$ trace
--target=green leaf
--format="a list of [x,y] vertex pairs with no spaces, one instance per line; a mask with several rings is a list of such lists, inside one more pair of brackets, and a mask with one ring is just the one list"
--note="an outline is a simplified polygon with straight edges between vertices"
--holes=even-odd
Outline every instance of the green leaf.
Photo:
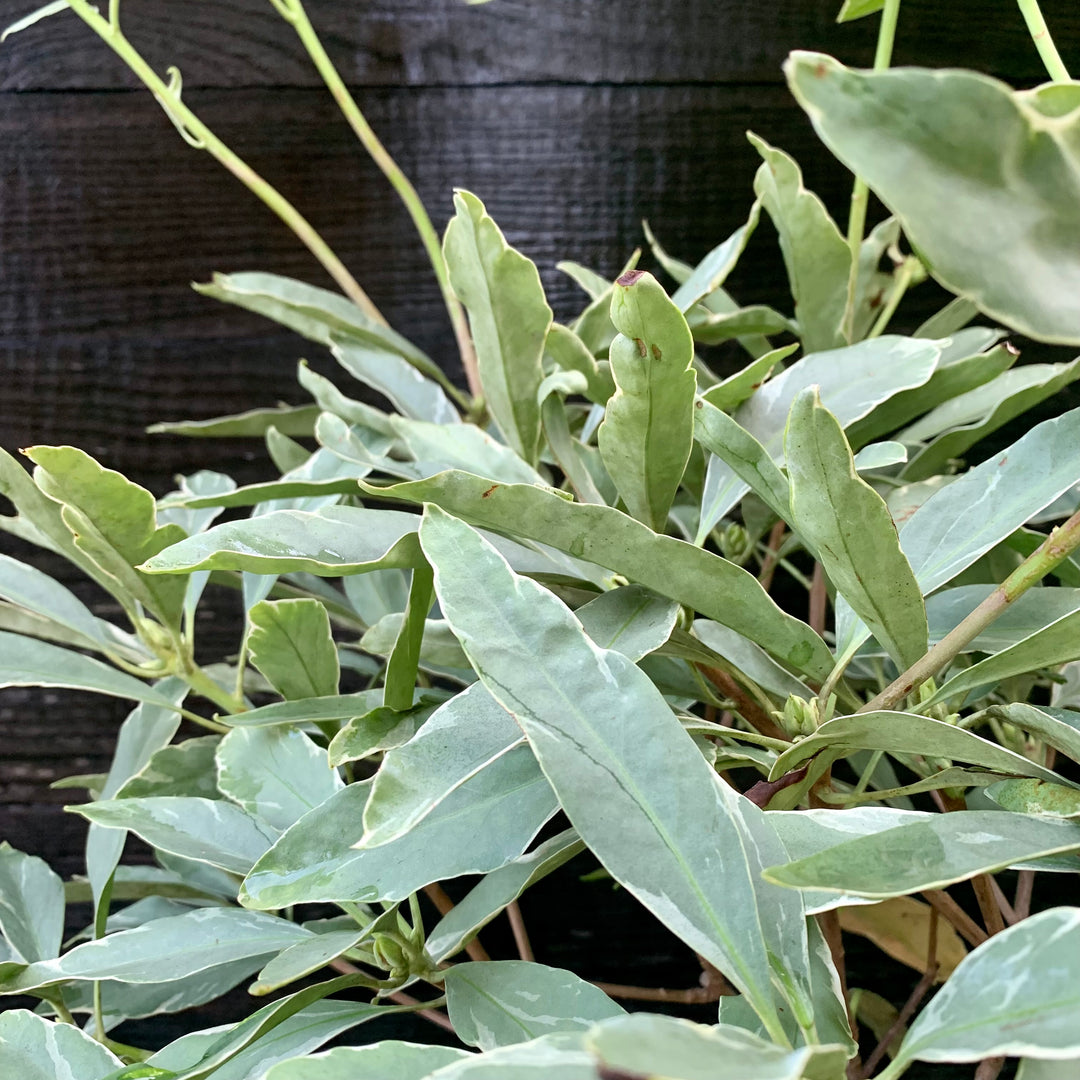
[[886,0],[845,0],[836,21],[841,23],[855,20],[880,11],[884,6]]
[[598,1080],[595,1059],[582,1048],[582,1034],[575,1032],[545,1036],[529,1042],[514,1044],[481,1054],[469,1054],[458,1062],[443,1067],[422,1080],[525,1080]]
[[799,349],[796,344],[765,352],[739,372],[705,391],[702,396],[706,402],[724,412],[730,413],[750,397],[768,378],[773,369]]
[[841,326],[845,310],[851,255],[847,244],[819,198],[804,187],[801,170],[789,155],[749,132],[748,137],[764,160],[755,177],[754,191],[772,219],[778,233],[804,349],[808,353],[837,348],[845,344]]
[[675,538],[657,534],[614,508],[571,503],[548,490],[520,485],[488,485],[485,479],[450,471],[419,482],[382,487],[363,485],[373,495],[416,503],[432,502],[476,525],[535,540],[601,566],[735,628],[796,669],[823,680],[832,668],[832,656],[822,640],[802,622],[781,612],[751,575],[729,562]]
[[1007,810],[1018,813],[1059,818],[1071,818],[1080,816],[1080,791],[1074,788],[1037,779],[1026,778],[1005,780],[987,787],[984,792],[989,799]]
[[461,422],[460,415],[440,385],[423,374],[408,360],[395,352],[337,338],[331,351],[340,365],[354,377],[384,395],[404,416],[444,424],[456,424]]
[[423,703],[403,710],[379,707],[361,716],[351,718],[334,736],[328,749],[329,763],[335,767],[349,761],[360,760],[379,751],[389,751],[409,742],[433,712],[435,705]]
[[193,286],[199,293],[265,316],[320,344],[330,347],[342,340],[352,339],[373,349],[397,354],[430,377],[439,380],[446,378],[435,363],[404,337],[372,319],[352,301],[339,294],[292,279],[267,273],[248,272],[232,274],[215,274],[211,282]]
[[1080,1080],[1080,1058],[1073,1058],[1065,1060],[1053,1059],[1040,1060],[1035,1058],[1023,1058],[1020,1063],[1016,1076],[1016,1080]]
[[53,963],[56,972],[62,978],[115,980],[127,983],[159,983],[188,977],[198,972],[251,957],[272,955],[310,936],[311,932],[290,921],[267,914],[230,907],[202,907],[178,915],[149,921],[133,929],[120,931],[78,946]]
[[218,799],[222,797],[217,785],[215,752],[221,741],[221,736],[211,735],[184,740],[177,744],[162,747],[154,752],[146,763],[110,795],[102,795],[106,798],[141,798],[153,796],[185,796]]
[[243,875],[274,842],[278,832],[229,802],[191,797],[149,797],[110,800],[69,807],[70,811],[108,827],[129,829],[156,848]]
[[790,491],[788,481],[760,442],[733,419],[711,404],[706,397],[695,402],[694,421],[694,438],[709,452],[725,463],[779,518],[786,521],[791,518]]
[[1004,372],[988,382],[939,406],[896,437],[907,443],[923,442],[944,431],[915,455],[903,472],[904,480],[916,481],[945,470],[950,459],[961,456],[966,450],[1010,420],[1024,413],[1080,377],[1080,358],[1068,364],[1030,364]]
[[309,437],[313,434],[314,424],[320,410],[317,406],[305,405],[254,409],[242,413],[203,420],[189,420],[157,423],[147,428],[147,433],[211,438],[230,437],[261,437],[271,427],[288,436]]
[[1054,1059],[1077,1056],[1080,1051],[1080,1035],[1074,1022],[1080,998],[1075,978],[1076,964],[1080,962],[1080,909],[1060,907],[1040,912],[990,938],[967,956],[910,1027],[891,1069],[900,1070],[913,1060],[963,1062],[1001,1055]]
[[399,631],[386,665],[384,677],[384,704],[389,709],[404,710],[412,707],[417,679],[419,662],[427,615],[431,609],[434,597],[431,570],[425,563],[413,569],[408,600]]
[[323,802],[344,786],[336,772],[328,766],[326,753],[305,734],[296,728],[235,728],[224,737],[217,749],[218,786],[223,794],[237,803],[251,815],[281,830],[288,828],[307,812]]
[[1019,353],[1009,345],[1001,345],[982,352],[1001,337],[1001,332],[977,326],[955,332],[949,343],[940,340],[942,355],[935,371],[923,385],[897,394],[874,411],[871,415],[851,426],[848,433],[852,445],[862,445],[896,431],[923,414],[992,382],[1015,363]]
[[688,313],[688,324],[696,343],[707,345],[716,345],[731,339],[755,335],[771,335],[781,333],[797,333],[798,328],[786,317],[766,306],[756,305],[726,313],[700,315],[695,312]]
[[602,459],[630,514],[659,533],[664,531],[669,510],[689,459],[693,435],[693,402],[697,383],[692,369],[693,341],[680,310],[650,274],[634,270],[617,281],[612,295],[611,318],[619,333],[610,346],[610,362],[617,389],[608,403],[597,437]]
[[457,190],[454,199],[456,213],[446,229],[444,251],[451,285],[467,310],[476,350],[478,369],[487,406],[508,444],[531,465],[537,462],[540,433],[540,412],[535,395],[543,376],[542,363],[545,339],[553,318],[535,264],[506,243],[505,238],[479,199],[467,191]]
[[4,42],[9,36],[24,30],[44,19],[68,9],[70,5],[69,0],[53,0],[51,2],[22,17],[4,29],[0,36],[0,43]]
[[852,453],[837,419],[822,406],[814,387],[801,392],[792,406],[785,441],[786,458],[791,487],[791,512],[795,526],[817,554],[830,580],[888,651],[900,670],[906,670],[927,651],[927,621],[919,584],[900,546],[895,526],[883,499],[856,474]]
[[859,473],[866,473],[875,472],[886,469],[890,466],[907,462],[907,449],[902,443],[894,441],[882,441],[868,444],[854,456],[854,468]]
[[316,512],[276,511],[259,517],[220,524],[201,534],[179,542],[148,561],[145,568],[149,573],[175,573],[201,569],[245,570],[261,574],[279,574],[302,571],[333,577],[387,567],[412,567],[421,559],[416,540],[417,519],[413,514],[353,507],[328,507]]
[[1074,760],[1080,760],[1080,714],[1070,709],[1045,707],[1037,708],[1031,705],[1017,702],[1012,704],[993,706],[965,720],[965,724],[976,725],[982,720],[997,719],[1016,726],[1038,738]]
[[351,694],[273,703],[242,713],[218,716],[220,721],[234,727],[258,727],[332,720],[345,720],[368,713],[382,704],[382,688]]
[[166,697],[149,685],[97,660],[48,643],[16,634],[0,631],[0,687],[15,686],[42,686],[83,690],[144,702],[174,710],[176,706]]
[[507,864],[489,873],[434,926],[426,938],[425,951],[433,963],[437,964],[453,956],[486,925],[534,883],[560,867],[584,849],[584,843],[573,829],[558,834]]
[[679,614],[678,605],[639,585],[626,585],[606,592],[578,608],[573,612],[587,634],[600,648],[616,650],[635,662],[664,645],[674,630]]
[[[570,372],[577,372],[583,375],[586,381],[585,395],[594,403],[604,405],[616,389],[609,367],[600,365],[580,337],[572,329],[557,323],[552,323],[548,330],[545,342],[545,363]],[[605,282],[605,290],[611,290],[612,286]]]
[[463,1059],[476,1056],[464,1051],[448,1047],[416,1044],[392,1040],[384,1040],[370,1045],[341,1047],[302,1059],[287,1061],[274,1066],[266,1076],[266,1080],[423,1080],[443,1067]]
[[624,1010],[599,989],[568,971],[522,961],[463,962],[450,968],[445,979],[448,1012],[456,1034],[464,1042],[485,1051],[530,1040],[548,1034],[589,1029],[596,1021],[626,1014]]
[[254,605],[248,613],[250,624],[247,641],[252,663],[268,680],[282,697],[288,700],[330,696],[337,692],[339,675],[338,653],[332,637],[328,613],[322,603],[314,599],[264,600]]
[[63,937],[65,901],[63,883],[41,858],[28,855],[11,847],[7,842],[0,842],[0,931],[19,959],[27,963],[54,958],[58,955]]
[[874,72],[852,71],[823,54],[795,52],[785,64],[789,85],[828,148],[867,183],[899,219],[912,245],[937,279],[1007,325],[1041,341],[1080,343],[1080,322],[1072,298],[1080,264],[1066,240],[1078,229],[1073,189],[1080,160],[1080,127],[1077,110],[1050,116],[1042,107],[1038,91],[1018,93],[998,81],[973,72],[902,69]]
[[767,653],[760,647],[730,628],[708,620],[697,619],[693,625],[694,635],[709,649],[730,662],[741,672],[763,689],[783,700],[793,694],[799,697],[807,697],[809,692],[807,687],[769,657]]
[[399,900],[433,882],[463,874],[488,872],[518,856],[557,807],[554,796],[526,747],[519,747],[500,770],[483,770],[452,793],[416,827],[398,839],[375,849],[355,849],[362,832],[361,817],[370,792],[370,783],[350,785],[300,819],[251,870],[244,883],[240,902],[251,908],[272,909],[303,902]]
[[686,313],[710,294],[721,287],[735,265],[757,227],[761,203],[755,202],[750,211],[747,222],[705,256],[681,285],[671,299],[680,312]]
[[1073,611],[1019,642],[961,671],[943,684],[927,703],[945,700],[979,687],[993,687],[1008,678],[1044,667],[1052,667],[1080,657],[1080,611]]
[[[783,463],[783,434],[788,415],[798,393],[817,384],[822,402],[845,428],[869,414],[897,393],[924,384],[938,365],[940,346],[935,342],[884,335],[855,345],[806,356],[766,383],[735,412],[732,418],[758,441],[779,466]],[[733,509],[750,488],[725,464],[714,457],[709,464],[702,506],[702,516],[696,541],[701,544],[722,517]]]
[[72,1024],[48,1021],[25,1009],[5,1011],[0,1017],[0,1070],[4,1075],[22,1080],[59,1080],[64,1077],[73,1080],[102,1080],[121,1066],[120,1060],[101,1044]]
[[[672,1017],[644,1013],[602,1022],[589,1032],[585,1043],[611,1075],[663,1077],[685,1080],[797,1080],[814,1074],[807,1071],[808,1063],[824,1048],[810,1047],[788,1050],[755,1037],[743,1029],[727,1025],[711,1027]],[[841,1051],[841,1063],[847,1056]]]
[[133,568],[185,536],[179,525],[157,526],[155,501],[150,492],[115,472],[104,468],[90,456],[72,447],[33,446],[23,452],[38,465],[34,480],[44,493],[62,504],[61,517],[74,535],[75,542],[123,591],[146,605],[166,625],[178,625],[182,609],[186,584],[182,579],[155,581]]
[[[317,409],[336,416],[348,425],[358,425],[370,433],[392,438],[394,434],[389,417],[385,412],[366,403],[350,398],[341,391],[328,379],[312,370],[302,359],[297,367],[297,381],[316,401]],[[319,415],[313,418],[311,434],[315,433]]]
[[765,870],[766,879],[793,888],[831,891],[874,899],[883,899],[937,888],[1049,855],[1080,850],[1080,825],[1069,821],[992,811],[964,811],[946,814],[842,842],[808,857]]
[[407,603],[409,586],[405,573],[398,569],[379,570],[360,575],[351,575],[344,578],[342,584],[349,602],[364,624],[372,628],[386,615],[404,612]]
[[901,754],[925,754],[930,747],[934,756],[963,762],[1006,775],[1029,776],[1053,782],[1060,779],[1055,773],[1021,755],[980,737],[972,732],[932,718],[912,713],[882,711],[862,713],[836,718],[821,725],[814,734],[799,741],[778,757],[770,774],[770,779],[777,779],[822,751],[838,754],[864,749]]
[[[715,777],[650,680],[619,652],[597,649],[562,602],[534,582],[515,575],[497,553],[470,528],[434,507],[426,507],[420,540],[433,567],[439,603],[485,685],[522,727],[572,823],[613,876],[690,945],[721,969],[750,999],[766,1023],[777,1023],[753,878],[743,848],[746,830],[733,792]],[[696,839],[704,830],[710,837],[707,859]]]
[[337,1035],[359,1024],[403,1011],[401,1006],[381,1006],[341,1000],[318,1000],[350,985],[349,976],[343,977],[311,986],[270,1004],[230,1027],[191,1033],[178,1039],[147,1059],[147,1064],[171,1069],[176,1072],[175,1080],[246,1080],[260,1080],[272,1065],[316,1049]]
[[[445,619],[426,619],[424,625],[424,634],[420,650],[420,662],[427,665],[465,669],[469,665]],[[360,644],[363,651],[378,656],[389,656],[400,633],[404,622],[404,613],[399,611],[383,616],[363,634]],[[348,581],[362,581],[373,575],[364,575],[346,579]]]

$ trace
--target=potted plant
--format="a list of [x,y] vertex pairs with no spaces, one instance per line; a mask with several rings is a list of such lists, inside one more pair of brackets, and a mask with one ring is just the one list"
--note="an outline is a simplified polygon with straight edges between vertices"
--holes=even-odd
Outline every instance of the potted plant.
[[[38,858],[0,847],[0,991],[40,1002],[0,1014],[0,1064],[14,1075],[299,1080],[303,1078],[806,1078],[938,1076],[937,1062],[975,1062],[981,1080],[1017,1056],[1023,1080],[1072,1075],[1080,1050],[1073,1014],[1080,957],[1080,908],[1030,910],[1034,875],[1080,871],[1080,724],[1074,662],[1080,659],[1080,409],[1036,425],[979,464],[979,441],[1078,377],[1077,363],[1016,366],[1008,330],[1051,343],[1078,343],[1075,173],[1080,165],[1080,99],[1031,0],[1019,4],[1053,81],[1023,93],[974,72],[889,68],[899,0],[847,0],[841,20],[881,14],[875,70],[857,72],[822,54],[792,53],[786,78],[826,146],[857,175],[845,237],[784,152],[751,134],[762,160],[747,221],[693,267],[649,242],[673,289],[631,261],[614,282],[574,267],[590,302],[568,326],[554,322],[535,264],[508,244],[478,197],[462,190],[443,238],[334,70],[299,0],[275,0],[360,139],[402,196],[432,263],[466,373],[467,393],[393,328],[299,211],[216,137],[183,100],[178,72],[160,79],[123,34],[118,8],[61,0],[14,24],[10,34],[69,7],[141,78],[188,141],[221,161],[287,222],[339,285],[340,294],[265,273],[218,274],[201,292],[273,319],[319,345],[393,408],[372,406],[301,363],[297,379],[314,402],[171,428],[263,436],[281,478],[241,487],[223,473],[198,472],[160,499],[72,446],[26,448],[34,473],[0,455],[0,491],[15,507],[3,528],[66,558],[115,598],[124,620],[106,622],[34,566],[0,556],[0,684],[83,688],[133,701],[107,775],[76,778],[90,798],[70,808],[89,821],[86,877],[65,883]],[[716,1004],[716,1025],[621,1008],[618,991],[533,960],[517,898],[582,852],[700,957],[703,986],[683,1000]],[[150,1048],[124,1045],[109,1034],[123,1019],[185,1009],[241,984],[257,999],[247,1019]],[[724,283],[764,214],[776,227],[793,298],[790,312],[738,304]],[[231,585],[243,598],[245,627],[231,654],[210,665],[196,658],[196,612],[208,583]],[[421,1011],[471,1049],[389,1039],[317,1053],[324,1043],[376,1017]],[[921,975],[904,1001],[848,980],[843,933],[868,940]],[[906,294],[930,274],[956,297],[909,337],[887,332]],[[521,958],[490,959],[477,935],[505,911]],[[94,924],[75,943],[61,943],[65,901],[91,900]],[[735,340],[746,356],[736,372],[718,377],[701,350]],[[154,848],[156,865],[119,864],[129,832]],[[869,190],[893,215],[866,231]],[[455,905],[439,883],[477,876]],[[948,889],[972,884],[970,911]]]

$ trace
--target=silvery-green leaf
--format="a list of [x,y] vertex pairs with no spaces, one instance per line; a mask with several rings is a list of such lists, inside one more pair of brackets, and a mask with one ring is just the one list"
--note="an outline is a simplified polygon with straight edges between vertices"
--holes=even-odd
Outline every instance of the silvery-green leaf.
[[394,435],[389,416],[383,411],[368,404],[349,397],[327,378],[313,371],[305,360],[300,360],[297,370],[297,381],[316,401],[316,415],[312,418],[311,428],[306,434],[318,435],[319,421],[323,413],[334,415],[343,422],[346,427],[350,425],[362,427],[369,436],[378,435],[393,441]]
[[678,619],[679,605],[639,585],[627,585],[608,591],[576,609],[575,615],[590,638],[601,648],[616,650],[636,662],[646,655],[661,647],[669,638]]
[[[428,618],[425,622],[420,655],[421,662],[445,667],[468,668],[468,662],[445,620]],[[363,650],[377,656],[389,656],[398,637],[404,621],[404,613],[400,611],[384,615],[364,633],[360,643]],[[365,576],[345,579],[361,581],[372,575]]]
[[415,532],[417,525],[416,516],[398,512],[352,507],[328,507],[317,512],[279,511],[259,517],[222,524],[172,546],[145,564],[150,573],[171,573],[200,569],[246,570],[262,574],[306,571],[321,576],[336,576],[386,567],[411,567],[420,559]]
[[0,686],[41,686],[84,690],[116,697],[145,702],[155,706],[175,710],[175,705],[165,696],[151,686],[100,661],[43,641],[0,630]]
[[902,473],[909,482],[923,479],[944,470],[950,459],[959,457],[981,439],[1057,392],[1080,376],[1080,358],[1068,364],[1030,364],[1008,370],[986,383],[938,406],[914,424],[900,432],[897,437],[907,444],[929,443],[915,455]]
[[711,250],[672,296],[673,303],[684,313],[688,312],[693,306],[722,285],[733,268],[757,226],[760,212],[760,202],[754,202],[746,223],[738,228],[731,236]]
[[358,849],[353,846],[361,839],[363,810],[370,792],[370,783],[350,785],[310,812],[285,833],[247,875],[240,898],[247,907],[270,909],[303,902],[399,900],[432,882],[465,874],[487,872],[518,856],[557,807],[556,799],[525,746],[507,755],[506,769],[481,771],[446,798],[411,831],[376,849]]
[[550,491],[522,485],[488,485],[485,479],[451,471],[420,482],[382,487],[364,486],[372,495],[415,503],[432,502],[478,526],[507,531],[519,537],[533,539],[608,569],[738,630],[795,668],[822,680],[834,665],[831,654],[821,639],[802,622],[780,611],[752,576],[728,561],[672,537],[659,535],[614,508],[572,503]]
[[849,429],[848,434],[853,445],[860,445],[894,432],[926,412],[993,381],[1014,364],[1020,353],[1009,345],[1002,345],[985,352],[979,350],[1001,337],[1001,331],[980,327],[971,327],[957,332],[950,338],[938,342],[943,347],[940,362],[931,377],[921,386],[899,393]]
[[257,727],[301,723],[306,721],[341,720],[368,713],[382,704],[382,688],[345,695],[338,695],[283,702],[277,702],[241,713],[221,715],[218,720],[232,727]]
[[509,445],[529,464],[537,462],[540,431],[540,415],[535,393],[541,381],[544,343],[552,317],[535,264],[506,243],[505,237],[477,197],[459,189],[454,199],[456,213],[446,229],[444,252],[451,285],[467,310],[477,356],[477,364],[487,406]]
[[785,440],[785,453],[791,487],[791,513],[795,527],[816,553],[831,582],[881,642],[902,671],[908,668],[927,651],[927,621],[919,584],[899,542],[896,530],[883,499],[856,473],[852,455],[839,421],[822,405],[814,387],[801,392],[791,407]]
[[434,362],[404,337],[370,318],[361,308],[342,295],[292,279],[268,273],[247,272],[232,274],[215,274],[210,284],[194,285],[197,292],[263,315],[320,344],[330,347],[340,339],[353,339],[376,349],[388,350],[404,358],[431,378],[445,380],[445,376]]
[[984,75],[965,71],[935,71],[913,68],[871,72],[849,70],[829,56],[796,51],[785,64],[789,85],[828,148],[868,184],[901,221],[913,247],[934,275],[952,291],[973,300],[982,310],[1038,340],[1068,343],[1080,342],[1080,325],[1072,299],[1080,269],[1068,241],[1078,227],[1073,189],[1080,156],[1077,109],[1048,113],[1040,91],[1020,92]]
[[1022,1059],[1016,1075],[1016,1080],[1080,1080],[1080,1057],[1063,1060],[1027,1058]]
[[475,1055],[449,1047],[417,1044],[393,1040],[384,1040],[370,1045],[341,1047],[319,1054],[280,1063],[267,1072],[266,1080],[423,1080],[442,1067]]
[[841,23],[855,20],[880,11],[885,4],[885,0],[845,0],[837,19]]
[[287,920],[261,912],[248,911],[233,907],[201,907],[179,915],[150,921],[134,929],[120,931],[76,947],[51,964],[62,978],[114,980],[129,983],[158,983],[187,977],[203,970],[252,957],[273,954],[311,936],[311,932]]
[[1031,760],[962,728],[919,714],[894,711],[875,711],[839,717],[822,724],[815,733],[794,744],[776,760],[770,778],[775,779],[796,768],[819,752],[839,753],[859,749],[881,750],[891,753],[924,754],[930,747],[935,756],[961,761],[1007,775],[1029,776],[1053,782],[1060,779],[1056,774]]
[[704,345],[715,345],[735,338],[783,333],[797,333],[798,328],[791,320],[767,306],[755,305],[724,314],[697,314],[705,309],[699,308],[688,314],[688,323],[695,341]]
[[955,698],[967,691],[984,686],[991,687],[1008,678],[1044,667],[1051,667],[1080,658],[1080,610],[1065,615],[1015,644],[961,671],[945,682],[928,701],[932,702]]
[[891,1068],[895,1077],[910,1061],[974,1061],[998,1055],[1020,1056],[1053,1060],[1075,1058],[1080,1052],[1080,1033],[1075,1022],[1077,1001],[1076,966],[1080,961],[1080,908],[1059,907],[1038,913],[990,938],[967,956],[910,1027]]
[[[545,361],[567,372],[577,372],[585,377],[584,394],[594,403],[603,405],[615,391],[615,385],[608,366],[599,364],[581,338],[571,329],[554,322],[549,328],[545,342]],[[613,287],[605,281],[603,290],[608,293]]]
[[694,621],[693,629],[695,636],[710,649],[731,662],[763,689],[785,700],[790,695],[806,697],[808,693],[807,687],[769,657],[764,650],[730,628],[709,620],[698,619]]
[[288,828],[306,813],[326,800],[343,787],[343,782],[328,764],[326,752],[318,747],[306,734],[295,728],[235,728],[223,738],[216,752],[219,787],[223,794],[237,803],[250,814],[281,830]]
[[[767,382],[733,413],[733,418],[760,443],[778,465],[783,464],[783,433],[790,409],[798,393],[810,386],[817,385],[822,404],[834,414],[844,429],[869,413],[896,394],[924,384],[936,369],[940,356],[940,346],[936,342],[885,335],[850,346],[807,355]],[[750,488],[725,464],[714,458],[709,463],[697,540],[700,544],[722,517],[733,509]]]
[[461,423],[460,416],[441,386],[423,374],[416,366],[396,352],[343,338],[337,338],[331,352],[346,371],[390,400],[402,415],[443,424]]
[[355,925],[348,929],[315,934],[297,941],[280,952],[263,967],[256,980],[249,989],[249,993],[261,996],[280,988],[322,968],[354,946],[368,934],[368,930]]
[[307,405],[295,407],[260,408],[233,415],[204,420],[191,420],[156,423],[147,428],[149,434],[170,434],[191,437],[261,437],[271,425],[282,433],[290,436],[309,437],[313,434],[314,424],[319,411],[318,407]]
[[1038,708],[1029,704],[1017,702],[1006,705],[995,705],[972,717],[965,718],[965,724],[976,724],[982,719],[994,718],[1012,724],[1033,735],[1074,760],[1080,760],[1080,714],[1072,710],[1043,706]]
[[[822,1051],[822,1047],[806,1047],[790,1050],[758,1038],[743,1029],[727,1025],[712,1027],[662,1015],[640,1013],[600,1022],[586,1035],[586,1044],[604,1066],[617,1075],[643,1075],[691,1080],[801,1080],[814,1056]],[[846,1055],[840,1050],[839,1062],[846,1062]]]
[[452,957],[481,929],[535,882],[557,869],[583,850],[585,845],[573,829],[562,832],[541,844],[532,851],[489,873],[433,927],[426,937],[425,951],[435,964]]
[[164,497],[158,504],[158,519],[162,524],[175,523],[181,526],[188,536],[204,530],[221,512],[217,506],[195,509],[180,507],[165,510],[162,503],[171,501],[175,498],[196,498],[220,496],[236,489],[236,482],[229,476],[209,470],[201,470],[193,474],[178,477],[179,490]]
[[908,457],[907,448],[901,443],[893,441],[883,441],[867,445],[854,456],[854,466],[857,472],[870,472],[883,469],[893,465],[906,462]]
[[370,572],[362,575],[349,575],[343,579],[342,584],[349,602],[366,626],[373,627],[384,615],[403,612],[408,600],[408,581],[403,571],[397,568]]
[[240,808],[226,801],[189,797],[149,797],[111,800],[73,806],[71,811],[107,827],[129,829],[154,847],[243,875],[277,838],[277,830],[256,820]]
[[764,159],[755,176],[754,191],[772,219],[778,233],[804,349],[808,353],[837,348],[845,344],[842,328],[852,256],[846,242],[819,198],[804,187],[801,169],[789,155],[749,132],[748,138]]
[[0,1071],[6,1076],[29,1080],[102,1080],[121,1067],[121,1062],[111,1051],[72,1024],[49,1021],[26,1010],[8,1010],[0,1016]]
[[[612,874],[670,928],[720,968],[749,997],[766,1023],[778,1024],[754,885],[744,847],[746,827],[736,806],[734,793],[717,779],[649,679],[619,652],[597,649],[568,609],[546,589],[514,574],[494,549],[468,526],[429,505],[421,527],[421,543],[434,569],[439,602],[485,686],[517,719],[575,827]],[[704,829],[711,835],[708,859],[691,839]],[[722,910],[712,899],[724,895]]]
[[192,796],[210,799],[222,798],[217,786],[215,752],[221,740],[220,736],[213,735],[193,738],[157,750],[141,768],[123,783],[111,797],[120,799],[156,796]]
[[530,1040],[553,1033],[588,1029],[597,1021],[626,1014],[624,1010],[599,989],[568,971],[522,961],[488,961],[456,964],[447,971],[445,981],[448,1012],[456,1034],[464,1042],[485,1051]]
[[56,957],[59,953],[63,935],[65,902],[63,882],[41,858],[28,855],[11,847],[6,841],[0,844],[0,931],[15,953],[15,959],[31,963]]
[[858,837],[802,859],[766,869],[766,879],[792,888],[833,891],[877,900],[941,887],[981,874],[1051,855],[1080,850],[1080,825],[1070,821],[994,811],[966,811],[932,816],[927,820],[904,825],[869,836]]
[[582,1048],[583,1036],[579,1031],[545,1036],[529,1042],[510,1045],[480,1054],[472,1054],[431,1074],[422,1080],[597,1080],[595,1057]]

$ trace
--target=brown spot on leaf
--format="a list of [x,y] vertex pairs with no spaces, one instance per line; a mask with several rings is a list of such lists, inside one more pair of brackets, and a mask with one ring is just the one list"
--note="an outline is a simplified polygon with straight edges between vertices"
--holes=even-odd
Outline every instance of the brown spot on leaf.
[[634,341],[640,357],[643,359],[647,358],[648,354],[647,346],[643,340],[639,338],[635,338]]
[[815,66],[813,72],[814,76],[820,79],[825,77],[827,73],[827,67],[825,63],[819,60]]
[[501,485],[497,484],[493,484],[489,489],[482,493],[481,498],[486,499]]
[[662,353],[658,345],[654,343],[651,347],[651,350],[654,360],[659,361],[658,362],[662,360]]
[[644,276],[645,271],[639,270],[629,270],[623,274],[617,279],[616,284],[625,287],[629,287],[635,284],[640,278]]
[[597,1069],[597,1075],[600,1080],[648,1080],[645,1074],[628,1072],[610,1067],[603,1064],[598,1064]]

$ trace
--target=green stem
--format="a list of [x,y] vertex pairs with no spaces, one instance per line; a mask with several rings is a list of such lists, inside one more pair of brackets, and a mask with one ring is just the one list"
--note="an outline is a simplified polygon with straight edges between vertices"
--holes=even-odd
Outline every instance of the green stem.
[[117,54],[152,93],[188,143],[196,148],[205,150],[248,188],[291,229],[348,297],[362,309],[368,317],[385,326],[386,321],[375,305],[307,219],[279,192],[222,142],[182,101],[178,70],[170,69],[171,80],[168,84],[158,76],[126,38],[118,26],[105,18],[86,0],[71,0],[71,8]]
[[246,711],[247,707],[240,696],[233,696],[208,676],[190,656],[185,656],[179,673],[188,683],[191,689],[216,705],[229,715]]
[[878,337],[884,332],[896,311],[898,306],[911,284],[916,266],[918,260],[908,257],[901,265],[894,275],[893,287],[888,300],[886,304],[868,335],[870,339]]
[[1066,83],[1072,80],[1057,50],[1044,19],[1037,0],[1016,0],[1027,26],[1033,42],[1051,79],[1057,83]]
[[437,280],[453,327],[470,392],[476,400],[482,396],[475,351],[464,309],[452,289],[439,237],[415,188],[375,134],[324,48],[307,15],[301,0],[272,0],[275,7],[292,26],[349,125],[371,158],[400,197],[426,250]]
[[878,695],[858,711],[865,712],[892,708],[928,679],[936,676],[973,640],[1005,612],[1012,603],[1069,557],[1080,545],[1080,510],[1063,525],[1054,528],[1044,542],[977,607],[920,659]]
[[[846,341],[853,343],[855,306],[861,248],[865,227],[869,193],[867,185],[857,176],[853,186],[849,216],[847,239],[851,261],[845,310],[842,331]],[[874,62],[874,71],[887,69],[891,62],[900,5],[900,0],[886,0],[882,13]]]

